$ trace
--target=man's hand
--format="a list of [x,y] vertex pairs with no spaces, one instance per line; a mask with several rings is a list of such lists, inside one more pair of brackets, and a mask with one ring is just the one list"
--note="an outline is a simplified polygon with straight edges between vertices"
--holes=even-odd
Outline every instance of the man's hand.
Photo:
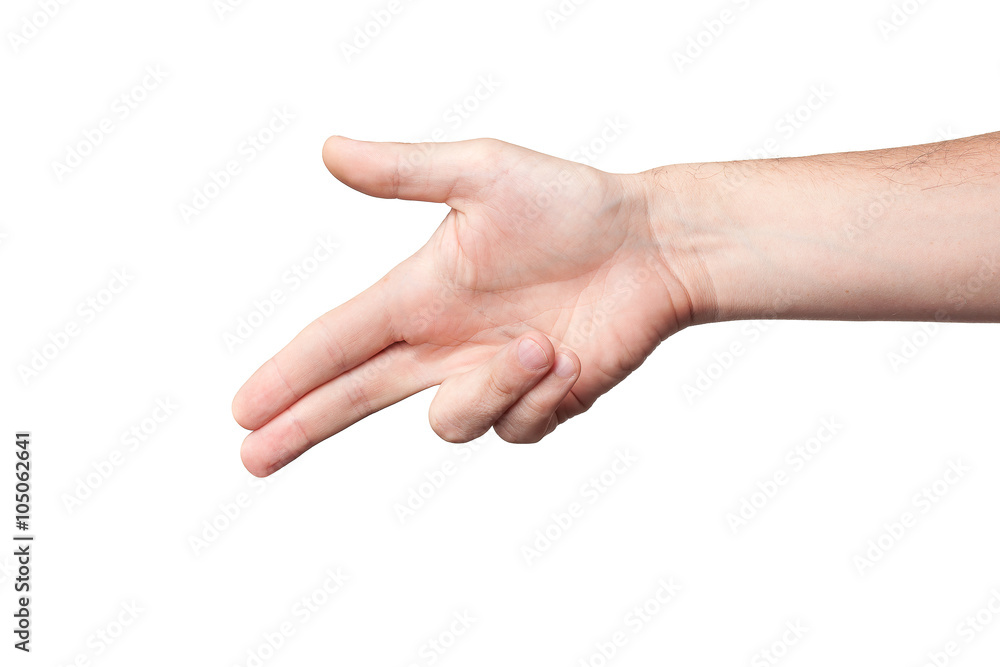
[[424,247],[365,292],[314,322],[254,375],[239,392],[232,407],[238,423],[252,430],[242,449],[244,463],[253,474],[268,475],[314,445],[377,410],[431,386],[442,385],[429,412],[432,427],[443,438],[456,443],[480,436],[492,426],[506,441],[534,442],[582,411],[641,364],[659,342],[686,325],[723,320],[774,318],[999,322],[1000,313],[1000,132],[932,144],[874,151],[738,162],[672,165],[634,175],[610,174],[493,140],[417,145],[363,143],[332,137],[323,149],[329,171],[348,185],[369,195],[447,203],[452,209]]
[[316,320],[250,378],[234,399],[233,412],[238,423],[253,431],[242,445],[242,459],[251,474],[269,475],[315,445],[374,412],[432,386],[441,384],[428,415],[434,432],[451,443],[472,440],[492,428],[509,442],[537,442],[562,422],[587,410],[599,397],[636,369],[661,341],[692,321],[692,300],[663,241],[675,235],[650,221],[651,180],[643,175],[615,175],[494,140],[433,144],[368,143],[333,137],[324,144],[323,160],[335,177],[356,190],[373,196],[444,203],[452,208],[426,245],[364,292]]

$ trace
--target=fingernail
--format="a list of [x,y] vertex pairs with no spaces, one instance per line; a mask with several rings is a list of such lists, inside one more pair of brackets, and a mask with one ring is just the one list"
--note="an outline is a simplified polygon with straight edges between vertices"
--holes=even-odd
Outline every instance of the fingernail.
[[561,378],[569,378],[574,374],[575,368],[573,363],[569,356],[563,353],[557,354],[554,369],[555,375]]
[[546,366],[548,362],[547,356],[540,346],[534,341],[529,338],[521,340],[518,350],[519,359],[523,366],[530,370],[537,370]]

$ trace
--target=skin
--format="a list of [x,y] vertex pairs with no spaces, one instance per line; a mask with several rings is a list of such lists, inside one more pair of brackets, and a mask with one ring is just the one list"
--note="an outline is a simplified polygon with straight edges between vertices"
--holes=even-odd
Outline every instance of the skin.
[[376,411],[430,387],[440,385],[428,414],[432,429],[448,442],[466,442],[492,429],[505,441],[537,442],[560,423],[583,412],[642,363],[661,341],[688,325],[732,319],[791,318],[1000,322],[1000,133],[935,144],[877,151],[745,162],[674,165],[636,174],[611,174],[492,139],[433,144],[370,143],[331,136],[322,149],[325,165],[342,183],[371,196],[445,203],[451,208],[428,242],[366,291],[319,318],[252,375],[233,400],[233,415],[250,432],[241,449],[242,461],[253,475],[268,476],[317,444]]

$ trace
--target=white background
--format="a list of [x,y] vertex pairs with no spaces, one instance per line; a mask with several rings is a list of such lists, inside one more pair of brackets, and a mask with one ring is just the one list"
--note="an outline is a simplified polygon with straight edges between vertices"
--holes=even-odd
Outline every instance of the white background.
[[[418,142],[440,127],[448,139],[493,136],[569,159],[595,141],[595,167],[633,172],[666,163],[746,158],[772,138],[780,156],[904,145],[1000,130],[996,2],[910,2],[900,29],[884,34],[892,2],[587,2],[552,27],[552,3],[410,0],[350,63],[341,48],[387,3],[246,2],[221,16],[213,2],[67,2],[46,20],[35,1],[10,0],[3,9],[0,240],[0,305],[3,313],[2,516],[13,515],[13,433],[33,433],[33,650],[30,657],[12,649],[12,546],[1,555],[3,664],[331,665],[592,664],[771,664],[758,652],[781,640],[788,622],[807,628],[780,665],[921,664],[953,639],[960,652],[948,664],[979,665],[1000,654],[1000,616],[969,641],[960,625],[1000,591],[1000,459],[996,422],[1000,361],[996,325],[948,325],[926,330],[913,323],[766,322],[766,332],[742,322],[695,327],[666,342],[632,377],[539,445],[509,445],[488,434],[473,455],[437,440],[426,420],[431,391],[389,408],[312,450],[265,485],[254,484],[237,456],[244,432],[230,417],[230,400],[245,378],[308,322],[365,288],[419,247],[447,212],[440,205],[370,199],[336,182],[323,167],[319,150],[328,134]],[[780,468],[791,477],[738,532],[726,518]],[[459,469],[404,523],[394,507],[450,459]],[[584,513],[529,565],[522,549],[575,501]],[[232,350],[224,338],[275,288],[287,299]],[[180,211],[234,158],[242,169],[202,212],[186,221]],[[340,248],[296,289],[282,277],[328,235]],[[843,425],[808,464],[795,471],[785,458],[831,418]],[[907,511],[917,518],[872,567],[860,571],[856,559]],[[593,504],[581,489],[621,451],[637,459]],[[638,630],[625,616],[655,594],[663,577],[682,589]],[[913,497],[944,474],[952,460],[970,469],[924,513]],[[267,126],[275,108],[295,116],[251,161],[240,145]],[[702,34],[703,52],[680,71],[674,59],[726,8],[733,13],[719,35]],[[85,307],[123,268],[133,279],[90,320]],[[57,171],[106,117],[113,128],[68,174]],[[476,620],[442,655],[428,648],[463,611]],[[598,647],[620,630],[628,642],[604,663]],[[159,398],[179,406],[162,424],[149,421]],[[45,348],[71,322],[80,328],[63,349]],[[350,579],[334,594],[320,588],[337,567]],[[264,641],[285,623],[294,631],[275,652]],[[684,396],[701,372],[716,377],[701,396]],[[133,602],[142,610],[120,634],[116,619]],[[608,121],[626,126],[609,144],[596,141]],[[726,366],[716,359],[736,340],[746,351]],[[134,450],[121,440],[132,427],[150,432]],[[42,348],[51,355],[37,375],[22,376]],[[475,100],[479,78],[492,77],[499,87]],[[814,86],[833,96],[803,111]],[[122,454],[106,480],[97,473],[116,449]],[[789,132],[781,119],[798,109],[803,122]],[[147,66],[166,75],[142,91]],[[325,601],[304,617],[301,597]],[[454,104],[478,107],[456,123]],[[121,95],[136,103],[122,119]],[[118,635],[109,646],[97,631]]]

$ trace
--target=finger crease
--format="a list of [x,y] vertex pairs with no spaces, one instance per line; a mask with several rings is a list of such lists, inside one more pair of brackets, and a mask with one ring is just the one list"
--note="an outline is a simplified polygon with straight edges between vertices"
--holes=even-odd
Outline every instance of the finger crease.
[[324,333],[323,337],[326,350],[332,366],[336,369],[338,374],[348,369],[348,359],[343,347],[336,340],[330,328],[322,318],[316,321],[319,322]]
[[294,389],[285,376],[275,358],[271,358],[271,362],[276,374],[296,402],[301,397]]

